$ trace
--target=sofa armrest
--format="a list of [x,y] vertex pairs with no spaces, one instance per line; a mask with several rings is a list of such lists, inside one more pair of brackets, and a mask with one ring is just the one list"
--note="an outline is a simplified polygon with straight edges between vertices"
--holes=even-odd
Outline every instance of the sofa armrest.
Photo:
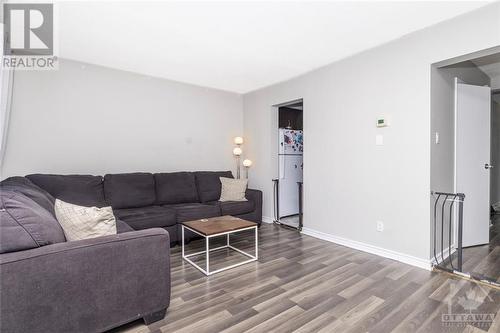
[[262,220],[262,206],[263,198],[262,191],[254,189],[247,189],[245,195],[246,199],[250,201],[254,202],[255,210],[253,213],[256,222],[260,224]]
[[262,202],[262,191],[254,189],[247,189],[245,195],[246,199],[250,201],[257,202]]
[[91,332],[103,331],[162,310],[168,307],[170,299],[170,243],[168,233],[162,229],[149,229],[78,241],[59,243],[30,250],[8,253],[0,255],[0,316],[2,320],[2,330],[10,332]]

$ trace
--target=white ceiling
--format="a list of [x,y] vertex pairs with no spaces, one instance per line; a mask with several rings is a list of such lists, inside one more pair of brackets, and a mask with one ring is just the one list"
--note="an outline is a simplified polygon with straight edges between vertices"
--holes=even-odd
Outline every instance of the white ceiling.
[[472,10],[488,3],[483,1],[435,2],[143,2],[61,2],[58,9],[59,53],[61,57],[188,83],[230,91],[244,93],[288,79],[442,21]]

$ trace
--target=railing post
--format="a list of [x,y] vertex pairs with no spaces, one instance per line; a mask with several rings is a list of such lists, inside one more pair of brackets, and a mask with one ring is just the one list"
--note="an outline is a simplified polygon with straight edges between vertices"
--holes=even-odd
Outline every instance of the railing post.
[[274,223],[279,223],[279,179],[272,179],[274,188],[273,194],[275,215],[274,218]]
[[458,254],[457,256],[458,260],[458,267],[457,267],[459,272],[462,272],[462,248],[463,226],[463,205],[465,197],[466,196],[462,193],[458,193],[459,198],[459,202],[458,223],[458,248],[457,246]]
[[301,231],[302,231],[303,223],[303,193],[302,195],[303,187],[302,189],[303,183],[301,182],[297,182],[298,186],[299,196],[299,221],[298,230]]

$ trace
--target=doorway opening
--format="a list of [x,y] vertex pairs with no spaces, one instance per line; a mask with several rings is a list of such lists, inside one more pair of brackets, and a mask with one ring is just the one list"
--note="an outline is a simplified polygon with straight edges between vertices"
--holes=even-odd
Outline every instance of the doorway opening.
[[297,100],[295,101],[286,103],[275,106],[277,113],[277,126],[276,130],[277,140],[277,163],[276,167],[277,173],[277,177],[273,179],[274,185],[274,223],[284,226],[296,229],[301,231],[303,223],[303,206],[302,202],[303,176],[303,161],[304,143],[303,120],[303,100]]
[[[480,56],[476,55],[456,62],[433,66],[431,74],[432,89],[431,100],[432,109],[431,116],[432,143],[431,150],[431,186],[434,193],[431,201],[433,222],[431,230],[432,250],[434,264],[442,268],[459,272],[476,279],[487,281],[497,284],[500,280],[500,190],[500,49]],[[458,206],[462,206],[463,210],[459,215]]]

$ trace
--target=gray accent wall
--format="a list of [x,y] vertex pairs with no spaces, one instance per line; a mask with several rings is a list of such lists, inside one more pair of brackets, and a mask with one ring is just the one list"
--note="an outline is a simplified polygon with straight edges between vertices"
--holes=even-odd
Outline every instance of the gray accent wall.
[[[406,36],[397,40],[337,62],[297,78],[244,95],[244,133],[248,143],[246,148],[249,156],[255,163],[251,170],[250,186],[264,189],[264,216],[273,217],[272,180],[277,175],[277,158],[273,147],[276,135],[273,123],[275,109],[273,105],[304,98],[304,230],[314,231],[328,238],[392,255],[408,262],[428,262],[430,257],[431,229],[429,204],[431,187],[431,64],[454,57],[500,45],[500,4],[496,3],[470,13]],[[379,129],[375,126],[378,115],[390,116],[391,126]],[[379,134],[384,135],[384,146],[375,146],[375,137]],[[376,232],[376,221],[384,221],[384,232]],[[329,41],[336,44],[343,41]]]
[[235,165],[232,153],[233,137],[242,135],[242,97],[238,94],[200,87],[62,59],[58,71],[19,71],[15,72],[14,91],[5,159],[2,168],[2,177],[38,172],[45,173],[73,173],[100,174],[136,171],[217,170],[233,170]]

